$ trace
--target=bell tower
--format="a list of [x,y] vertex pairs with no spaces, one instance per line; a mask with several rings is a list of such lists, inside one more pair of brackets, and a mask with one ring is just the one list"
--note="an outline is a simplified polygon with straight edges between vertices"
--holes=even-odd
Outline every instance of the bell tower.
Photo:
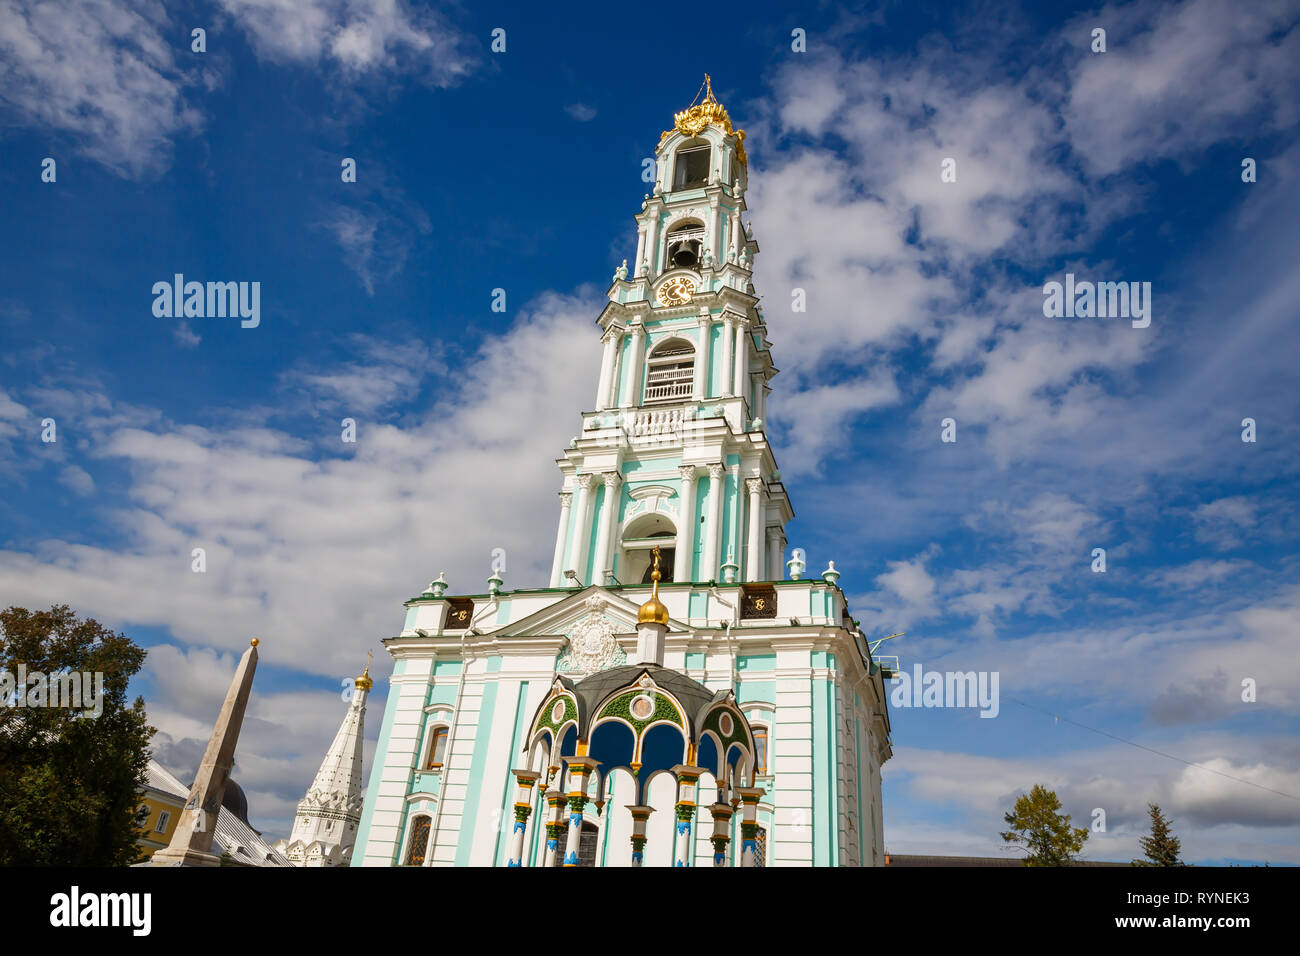
[[581,431],[557,462],[563,477],[550,587],[651,583],[653,549],[660,549],[662,582],[758,582],[784,579],[785,525],[794,516],[764,430],[766,400],[775,368],[751,271],[759,247],[743,218],[748,174],[744,130],[735,129],[706,76],[693,104],[675,114],[673,128],[663,132],[656,150],[656,182],[635,217],[637,241],[633,270],[623,260],[608,291],[609,302],[598,319],[604,346],[594,409],[583,413]]

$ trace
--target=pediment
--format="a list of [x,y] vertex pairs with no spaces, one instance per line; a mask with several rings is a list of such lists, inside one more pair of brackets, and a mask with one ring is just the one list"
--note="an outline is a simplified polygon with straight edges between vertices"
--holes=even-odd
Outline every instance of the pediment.
[[[607,620],[616,634],[634,635],[637,629],[637,618],[641,602],[630,601],[616,593],[596,585],[591,585],[572,594],[545,608],[492,632],[494,637],[561,635],[568,636],[582,623],[597,615]],[[668,625],[669,632],[680,632],[690,629],[682,622],[670,618]]]

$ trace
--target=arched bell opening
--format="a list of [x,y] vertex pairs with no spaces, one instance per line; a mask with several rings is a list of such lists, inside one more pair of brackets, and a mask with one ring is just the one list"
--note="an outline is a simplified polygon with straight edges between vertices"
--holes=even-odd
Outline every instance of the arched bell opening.
[[674,155],[673,190],[696,188],[707,185],[710,173],[712,153],[712,147],[707,139],[699,137],[681,143]]
[[656,547],[660,547],[660,563],[661,583],[672,582],[675,551],[676,528],[672,519],[661,513],[640,516],[628,525],[623,532],[619,579],[626,583],[651,584],[652,550]]
[[697,220],[685,220],[674,226],[666,235],[666,254],[667,270],[678,269],[698,269],[702,261],[706,236],[705,224]]

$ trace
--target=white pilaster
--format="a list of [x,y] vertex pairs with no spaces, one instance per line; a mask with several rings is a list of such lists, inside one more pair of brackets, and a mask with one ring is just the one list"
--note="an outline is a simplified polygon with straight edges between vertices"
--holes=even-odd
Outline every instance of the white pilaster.
[[735,339],[734,328],[736,317],[734,313],[724,312],[723,317],[724,326],[722,338],[722,352],[719,379],[721,383],[720,394],[725,397],[733,395],[732,385],[733,349]]
[[647,230],[646,255],[649,261],[648,277],[652,279],[658,274],[659,252],[659,213],[657,204],[651,204],[652,213]]
[[554,588],[561,587],[563,580],[563,568],[564,548],[567,536],[572,499],[572,492],[560,492],[561,508],[559,526],[557,532],[550,583],[550,587]]
[[695,495],[696,465],[680,467],[679,516],[675,548],[674,582],[684,582],[691,580],[695,519],[694,511]]
[[[594,474],[582,474],[577,479],[579,489],[574,530],[574,538],[572,550],[573,558],[571,570],[575,571],[580,582],[585,583],[585,570],[588,554],[591,519],[591,490]],[[572,585],[571,581],[565,583]]]
[[702,564],[699,574],[700,581],[716,580],[718,572],[718,554],[721,529],[722,494],[725,469],[722,463],[708,465],[710,483],[708,495],[708,508]]
[[721,264],[724,251],[722,247],[722,217],[718,199],[714,197],[711,201],[709,234],[708,239],[708,245],[712,253],[714,264]]
[[615,353],[619,341],[621,337],[615,329],[609,329],[602,338],[604,347],[595,406],[596,410],[603,410],[610,407],[610,394],[613,377]]
[[761,496],[763,485],[762,478],[752,478],[747,480],[746,485],[749,495],[748,551],[745,576],[745,580],[751,582],[762,580],[762,572],[763,556],[762,551],[763,505]]
[[637,248],[633,275],[638,278],[644,275],[642,267],[642,262],[645,254],[647,225],[639,225],[638,230]]
[[708,397],[712,321],[707,307],[702,307],[698,320],[699,328],[699,344],[697,349],[695,375],[693,386],[693,399],[699,401]]
[[633,325],[631,331],[632,338],[630,351],[628,391],[620,407],[630,407],[642,405],[642,380],[643,376],[645,332],[644,327],[638,319]]
[[737,317],[736,324],[736,336],[734,358],[733,394],[743,398],[746,394],[746,384],[748,376],[748,364],[749,358],[747,320],[742,317]]
[[784,580],[784,570],[783,548],[779,528],[769,527],[767,531],[768,552],[767,565],[767,575],[774,580]]
[[611,530],[616,519],[622,479],[618,472],[609,472],[602,475],[605,491],[605,496],[599,520],[596,555],[591,584],[608,584],[605,572],[611,569]]

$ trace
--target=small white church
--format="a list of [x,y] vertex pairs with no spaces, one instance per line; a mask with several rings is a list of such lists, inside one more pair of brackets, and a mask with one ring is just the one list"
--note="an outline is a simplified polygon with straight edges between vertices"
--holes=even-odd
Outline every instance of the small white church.
[[[604,348],[594,406],[581,414],[581,432],[560,457],[559,515],[550,578],[545,587],[509,589],[495,572],[481,593],[455,593],[441,576],[408,602],[401,633],[383,641],[395,662],[378,747],[358,821],[345,796],[337,807],[309,793],[284,852],[360,866],[883,866],[881,768],[891,755],[885,660],[874,660],[865,636],[851,616],[833,566],[810,578],[799,550],[787,561],[785,527],[794,514],[763,425],[775,365],[751,271],[759,246],[744,219],[747,172],[744,131],[736,129],[706,80],[703,99],[679,113],[657,147],[658,179],[637,215],[636,266],[618,268],[598,322]],[[365,692],[359,684],[336,748],[359,747]],[[355,841],[334,839],[335,828],[356,821]],[[327,774],[340,793],[342,761]]]

